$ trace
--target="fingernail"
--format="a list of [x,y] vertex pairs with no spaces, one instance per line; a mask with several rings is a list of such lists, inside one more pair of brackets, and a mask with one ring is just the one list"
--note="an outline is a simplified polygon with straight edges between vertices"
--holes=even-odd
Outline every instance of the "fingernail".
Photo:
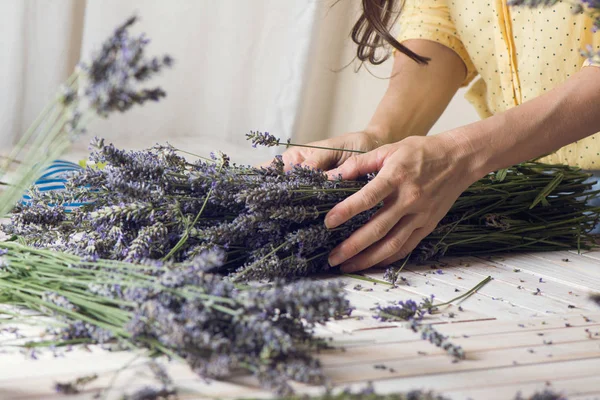
[[325,225],[328,229],[332,229],[338,226],[340,222],[340,217],[335,214],[331,215],[330,215],[325,218]]
[[329,265],[333,267],[339,264],[343,261],[343,258],[339,251],[335,251],[331,253],[328,259],[328,261]]
[[345,264],[340,268],[343,273],[350,273],[355,271],[355,265],[352,263],[347,263],[349,264]]

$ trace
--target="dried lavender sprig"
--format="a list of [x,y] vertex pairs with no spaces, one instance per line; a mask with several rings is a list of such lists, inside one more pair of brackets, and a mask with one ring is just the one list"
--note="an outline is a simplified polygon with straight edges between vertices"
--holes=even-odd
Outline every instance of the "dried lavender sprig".
[[447,336],[442,334],[429,324],[425,325],[414,319],[409,320],[409,328],[417,333],[419,333],[422,339],[428,341],[434,345],[446,351],[451,356],[456,359],[465,359],[465,353],[463,348],[452,343]]
[[424,298],[419,304],[413,300],[401,301],[395,304],[385,306],[379,305],[374,309],[376,312],[375,318],[384,321],[406,321],[414,319],[421,320],[426,313],[432,313],[439,310],[439,308],[453,303],[457,301],[463,301],[474,294],[480,289],[492,280],[492,276],[488,276],[468,291],[448,301],[438,304],[433,304],[433,296],[430,298]]
[[407,321],[409,328],[415,332],[420,333],[422,338],[445,350],[452,356],[458,359],[464,359],[465,355],[464,350],[450,342],[447,337],[438,332],[432,325],[423,325],[422,322],[425,313],[432,313],[436,311],[441,307],[452,303],[459,300],[465,300],[493,279],[489,276],[475,286],[463,294],[444,303],[438,304],[433,303],[434,295],[429,298],[424,298],[419,304],[412,300],[400,301],[396,304],[385,306],[378,305],[374,309],[376,313],[374,318],[384,321]]
[[[90,64],[80,63],[74,74],[68,79],[55,99],[49,103],[21,138],[10,154],[0,166],[0,179],[12,166],[16,167],[10,186],[0,194],[0,215],[5,215],[12,208],[23,192],[41,173],[50,163],[70,147],[71,142],[85,131],[85,126],[94,115],[105,117],[114,111],[126,111],[135,104],[142,104],[148,101],[156,101],[166,95],[161,88],[139,89],[138,85],[172,64],[172,60],[169,56],[147,59],[144,50],[149,41],[143,36],[130,36],[128,30],[137,21],[135,16],[123,23],[104,44],[101,51],[93,58]],[[21,154],[23,154],[21,162],[13,162]]]
[[364,151],[358,150],[335,148],[328,147],[303,144],[292,143],[290,138],[285,142],[287,143],[282,143],[280,139],[271,134],[267,132],[252,131],[246,135],[247,140],[251,141],[253,147],[261,146],[268,147],[282,146],[291,147],[298,147],[311,148],[325,150],[331,150],[344,152],[359,153],[364,153]]

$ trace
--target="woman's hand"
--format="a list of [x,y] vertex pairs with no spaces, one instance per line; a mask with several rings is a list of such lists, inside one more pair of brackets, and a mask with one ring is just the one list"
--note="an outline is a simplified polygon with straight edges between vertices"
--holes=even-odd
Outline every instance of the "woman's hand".
[[470,170],[468,152],[454,141],[452,135],[444,134],[430,137],[409,137],[397,143],[382,146],[366,154],[351,156],[339,168],[327,172],[331,178],[341,175],[345,179],[353,179],[377,171],[377,176],[362,189],[334,207],[326,216],[325,223],[329,229],[339,226],[354,216],[383,202],[383,206],[367,223],[331,252],[329,262],[332,266],[341,265],[342,272],[353,272],[375,266],[385,266],[406,257],[437,225],[463,191],[478,179]]
[[[319,149],[295,146],[288,148],[282,155],[286,171],[290,169],[294,166],[300,164],[308,167],[325,171],[339,166],[351,156],[360,153],[345,151]],[[352,133],[320,141],[310,143],[307,145],[337,149],[352,150],[364,152],[370,151],[384,144],[380,135],[364,131],[360,132]],[[266,167],[271,163],[268,162],[261,165]]]

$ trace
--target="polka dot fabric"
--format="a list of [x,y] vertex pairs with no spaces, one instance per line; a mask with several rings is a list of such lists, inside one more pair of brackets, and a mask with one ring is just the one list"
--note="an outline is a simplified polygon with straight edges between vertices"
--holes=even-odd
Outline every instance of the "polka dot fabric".
[[[571,13],[572,6],[565,2],[551,8],[532,9],[521,7],[509,7],[504,0],[406,0],[399,20],[399,41],[420,38],[437,42],[452,49],[461,57],[467,69],[467,76],[462,85],[467,86],[477,77],[465,96],[481,117],[485,118],[530,100],[557,86],[582,68],[590,65],[579,53],[588,43],[599,49],[600,43],[600,33],[594,35],[592,31],[593,21],[585,15]],[[569,145],[542,159],[544,162],[569,164],[587,169],[600,169],[600,133]]]

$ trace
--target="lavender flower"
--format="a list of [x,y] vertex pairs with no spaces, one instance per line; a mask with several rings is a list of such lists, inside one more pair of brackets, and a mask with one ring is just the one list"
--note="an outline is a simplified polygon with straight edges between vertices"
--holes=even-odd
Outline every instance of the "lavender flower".
[[436,346],[441,348],[447,352],[448,354],[457,359],[464,359],[465,355],[464,350],[459,346],[455,345],[447,339],[448,337],[440,333],[431,325],[423,325],[415,320],[410,320],[410,328],[415,332],[420,334],[422,339],[428,341]]
[[246,139],[251,141],[253,147],[261,146],[272,147],[280,145],[280,139],[279,139],[267,132],[252,131],[246,135]]
[[411,300],[405,301],[398,301],[397,305],[383,306],[377,306],[376,309],[377,313],[374,317],[384,322],[391,321],[408,321],[414,319],[418,321],[423,318],[423,311],[415,301]]
[[147,60],[144,53],[149,41],[144,35],[134,36],[129,36],[129,28],[137,22],[137,17],[131,17],[126,22],[116,29],[114,33],[103,45],[100,51],[95,55],[91,64],[80,63],[79,68],[87,80],[84,93],[90,103],[90,107],[100,115],[106,117],[113,111],[125,112],[136,104],[143,104],[148,101],[157,101],[167,94],[159,87],[148,89],[137,89],[137,84],[146,80],[172,65],[173,61],[170,56],[156,57]]
[[43,301],[53,304],[63,309],[71,311],[78,311],[78,308],[74,305],[65,297],[53,292],[44,292],[41,297]]

